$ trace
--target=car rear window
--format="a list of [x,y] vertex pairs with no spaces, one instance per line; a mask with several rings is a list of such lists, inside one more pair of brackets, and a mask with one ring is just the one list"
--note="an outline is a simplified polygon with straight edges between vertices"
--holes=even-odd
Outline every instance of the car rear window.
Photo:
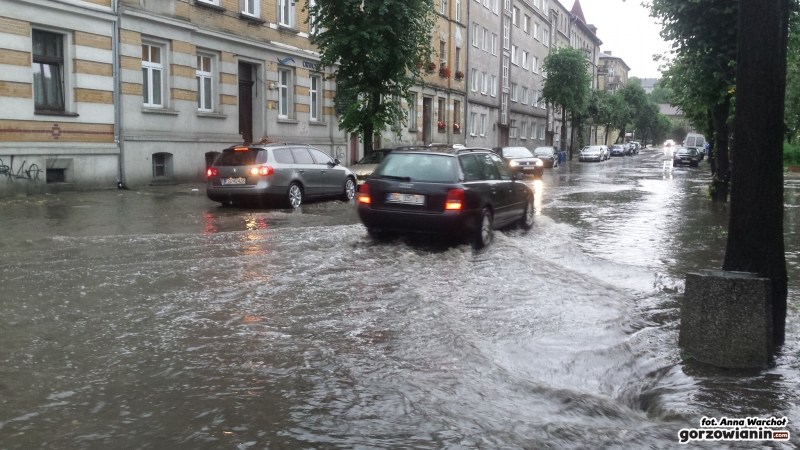
[[677,154],[689,154],[693,153],[691,149],[682,148],[677,150]]
[[246,151],[236,151],[232,149],[225,149],[222,153],[218,160],[215,163],[216,166],[243,166],[260,164],[266,161],[265,155],[262,155],[262,150],[258,149],[249,149]]
[[450,156],[415,153],[390,153],[373,173],[373,177],[398,177],[418,182],[446,183],[455,182],[457,177],[456,159]]

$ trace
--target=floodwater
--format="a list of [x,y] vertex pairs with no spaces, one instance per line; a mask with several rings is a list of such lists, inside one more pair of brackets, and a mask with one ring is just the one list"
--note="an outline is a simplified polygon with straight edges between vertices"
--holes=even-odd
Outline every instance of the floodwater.
[[673,168],[662,150],[644,150],[642,154],[601,163],[570,163],[530,182],[537,194],[535,229],[502,231],[489,248],[479,252],[426,239],[370,240],[351,205],[336,201],[307,204],[300,211],[223,208],[205,199],[203,186],[180,186],[0,199],[0,449],[523,448],[659,448],[676,446],[678,429],[699,426],[700,417],[787,416],[795,446],[800,414],[799,238],[800,178],[786,180],[786,231],[790,292],[786,344],[768,371],[734,371],[709,368],[686,357],[677,346],[679,309],[686,271],[721,267],[727,224],[727,206],[712,205],[704,193],[710,177],[706,162],[699,168]]

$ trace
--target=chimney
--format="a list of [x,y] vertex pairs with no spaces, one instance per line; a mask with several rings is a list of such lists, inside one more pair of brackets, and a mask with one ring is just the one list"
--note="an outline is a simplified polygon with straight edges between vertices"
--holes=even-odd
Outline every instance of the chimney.
[[612,55],[612,51],[604,51],[603,53],[608,55],[610,56]]

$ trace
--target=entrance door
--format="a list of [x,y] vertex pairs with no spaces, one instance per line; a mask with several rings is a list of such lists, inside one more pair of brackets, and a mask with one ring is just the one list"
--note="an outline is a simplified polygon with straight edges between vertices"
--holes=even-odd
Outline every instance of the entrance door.
[[249,64],[243,63],[239,63],[238,67],[239,75],[239,132],[241,133],[244,143],[249,143],[253,142],[253,105],[252,94],[254,82],[253,81],[253,67]]
[[505,147],[509,146],[509,127],[505,126],[501,126],[500,128],[499,126],[499,146],[501,147]]
[[432,124],[431,120],[432,114],[432,98],[423,98],[423,141],[426,146],[432,142]]

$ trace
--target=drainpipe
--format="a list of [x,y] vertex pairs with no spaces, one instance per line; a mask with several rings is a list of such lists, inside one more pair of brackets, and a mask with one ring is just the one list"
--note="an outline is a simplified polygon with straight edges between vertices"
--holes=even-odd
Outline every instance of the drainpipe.
[[114,135],[115,143],[119,150],[118,159],[118,176],[117,185],[118,189],[125,189],[124,157],[124,146],[122,138],[122,124],[121,97],[120,92],[121,88],[120,57],[119,45],[120,41],[120,25],[121,15],[119,9],[118,0],[112,0],[112,11],[117,17],[112,29],[112,72],[114,83],[113,99],[114,105]]
[[469,62],[471,50],[471,41],[470,37],[471,23],[470,18],[471,2],[467,0],[467,10],[466,33],[465,46],[467,50],[466,52],[465,69],[464,79],[465,93],[465,112],[464,121],[465,125],[462,131],[464,141],[464,145],[467,145],[467,140],[470,132],[472,131],[470,127],[470,103],[469,99],[470,85],[470,66]]

